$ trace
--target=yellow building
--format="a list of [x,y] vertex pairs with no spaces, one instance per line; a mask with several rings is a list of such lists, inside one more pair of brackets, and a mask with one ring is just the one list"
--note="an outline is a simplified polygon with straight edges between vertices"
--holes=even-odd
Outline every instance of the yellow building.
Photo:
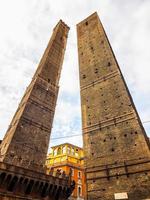
[[79,147],[68,143],[65,143],[60,145],[54,146],[51,148],[52,150],[50,154],[48,154],[46,162],[46,165],[48,169],[48,171],[52,168],[55,170],[59,169],[66,172],[66,174],[68,174],[70,170],[70,167],[72,170],[72,178],[76,183],[75,189],[70,199],[76,200],[74,199],[83,200],[85,196],[85,183],[84,166],[83,155],[84,157],[83,150],[83,149]]

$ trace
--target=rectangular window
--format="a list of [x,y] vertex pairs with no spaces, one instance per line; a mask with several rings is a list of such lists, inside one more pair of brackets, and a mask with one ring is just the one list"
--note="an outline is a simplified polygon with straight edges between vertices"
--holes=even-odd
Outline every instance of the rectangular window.
[[78,171],[78,178],[81,179],[82,177],[82,172],[80,171]]
[[74,176],[74,169],[72,167],[72,176]]

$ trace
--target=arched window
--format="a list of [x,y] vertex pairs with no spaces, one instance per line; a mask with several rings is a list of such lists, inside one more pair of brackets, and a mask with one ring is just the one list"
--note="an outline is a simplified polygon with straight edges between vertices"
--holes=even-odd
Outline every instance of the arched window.
[[75,151],[73,147],[71,150],[72,155],[76,154],[75,153]]
[[82,195],[82,191],[81,186],[78,186],[78,197],[81,197]]
[[67,153],[70,154],[71,152],[71,151],[70,147],[67,147]]
[[57,154],[57,149],[54,149],[54,156],[58,155]]
[[76,149],[75,154],[76,158],[77,157],[79,156],[79,152],[78,149]]
[[66,146],[63,146],[62,150],[63,154],[66,154]]
[[61,148],[59,146],[57,153],[57,155],[60,155],[61,153]]

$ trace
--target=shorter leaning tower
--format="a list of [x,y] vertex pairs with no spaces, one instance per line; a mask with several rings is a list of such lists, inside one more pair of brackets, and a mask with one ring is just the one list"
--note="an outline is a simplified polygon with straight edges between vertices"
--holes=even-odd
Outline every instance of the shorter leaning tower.
[[78,44],[78,48],[80,72],[80,83],[81,95],[82,117],[83,139],[84,146],[86,174],[87,196],[87,200],[95,200],[99,199],[106,200],[121,199],[140,200],[150,198],[150,144],[137,112],[131,96],[115,57],[106,34],[97,14],[96,12],[77,25]]

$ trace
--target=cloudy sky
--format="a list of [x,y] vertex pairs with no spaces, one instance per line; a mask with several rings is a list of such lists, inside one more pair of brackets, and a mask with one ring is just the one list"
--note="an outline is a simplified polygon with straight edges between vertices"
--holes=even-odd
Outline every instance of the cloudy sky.
[[[30,82],[39,62],[45,48],[52,33],[52,29],[61,17],[71,28],[69,35],[60,83],[60,90],[52,133],[51,145],[59,144],[63,142],[70,142],[77,145],[82,146],[81,125],[80,102],[79,88],[78,67],[76,24],[97,10],[103,24],[128,85],[141,118],[142,122],[150,121],[150,11],[149,13],[150,4],[150,0],[127,0],[123,1],[119,0],[77,0],[73,1],[69,0],[29,0],[0,0],[0,139],[2,139],[24,92],[26,87]],[[147,132],[150,136],[150,123],[143,123]],[[55,138],[69,136],[66,138],[55,139]],[[77,136],[70,137],[72,134]]]

